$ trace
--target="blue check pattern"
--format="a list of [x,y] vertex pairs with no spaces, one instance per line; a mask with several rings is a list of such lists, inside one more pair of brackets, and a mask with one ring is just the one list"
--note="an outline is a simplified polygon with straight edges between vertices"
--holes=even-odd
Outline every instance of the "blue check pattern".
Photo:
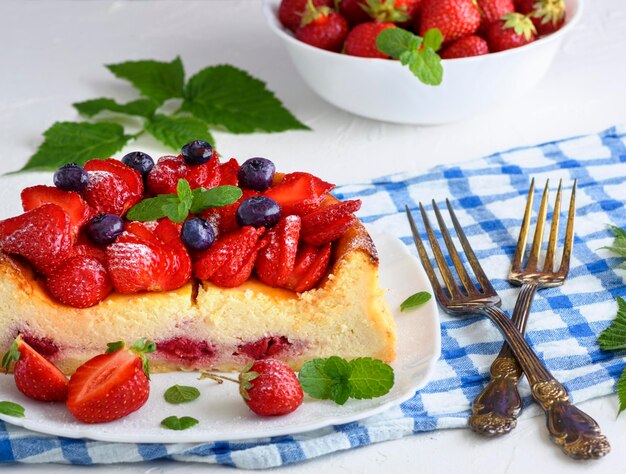
[[[402,174],[389,176],[371,182],[340,187],[335,193],[341,198],[360,198],[363,202],[360,218],[378,228],[398,236],[415,252],[403,210],[406,203],[414,210],[419,202],[428,203],[434,197],[440,202],[449,197],[479,258],[503,300],[503,309],[511,311],[518,291],[507,284],[506,277],[515,246],[530,180],[534,176],[539,188],[548,178],[554,188],[562,178],[568,197],[574,179],[578,179],[576,234],[569,278],[564,287],[542,290],[536,297],[527,331],[529,341],[552,372],[569,390],[575,402],[612,393],[614,385],[624,366],[624,353],[602,352],[597,345],[597,335],[608,326],[616,311],[615,296],[625,296],[624,271],[617,268],[622,261],[603,247],[613,242],[608,223],[626,228],[626,127],[615,127],[600,133],[511,150],[458,166],[441,166],[416,176]],[[42,435],[0,421],[0,462],[92,464],[142,461],[160,459],[230,465],[242,468],[266,468],[298,462],[329,453],[437,429],[466,427],[470,404],[486,383],[490,364],[501,346],[502,337],[486,319],[478,317],[455,319],[441,314],[442,353],[431,382],[408,401],[384,413],[362,421],[301,434],[246,441],[199,444],[126,444],[67,439]],[[523,417],[538,413],[524,381],[521,388],[526,407]]]

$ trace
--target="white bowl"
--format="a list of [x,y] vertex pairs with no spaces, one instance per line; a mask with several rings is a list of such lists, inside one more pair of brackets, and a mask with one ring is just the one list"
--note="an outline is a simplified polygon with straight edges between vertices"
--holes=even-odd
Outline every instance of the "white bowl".
[[558,31],[522,47],[482,56],[442,61],[444,72],[442,83],[438,86],[424,85],[405,67],[397,61],[381,59],[356,57],[327,51],[309,45],[298,40],[280,24],[277,15],[279,0],[264,0],[264,13],[271,28],[283,42],[297,70],[307,84],[322,98],[341,109],[372,119],[405,124],[441,124],[462,120],[478,113],[501,101],[506,101],[530,89],[538,83],[547,71],[559,49],[563,39],[572,29],[581,17],[583,0],[566,0],[567,12],[566,24]]

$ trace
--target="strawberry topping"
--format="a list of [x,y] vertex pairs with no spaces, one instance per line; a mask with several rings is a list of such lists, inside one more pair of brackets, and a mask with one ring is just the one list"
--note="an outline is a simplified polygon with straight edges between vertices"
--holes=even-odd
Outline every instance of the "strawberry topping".
[[268,231],[264,238],[267,244],[259,253],[257,259],[255,267],[256,274],[262,282],[270,286],[277,287],[283,286],[293,270],[295,264],[301,225],[301,217],[294,215],[283,217],[275,227]]
[[284,176],[282,181],[264,192],[265,196],[275,200],[281,207],[283,215],[297,214],[302,216],[318,208],[324,198],[335,186],[326,182],[308,173],[300,172],[294,172]]
[[342,235],[356,222],[356,217],[352,214],[361,208],[361,200],[350,200],[323,207],[307,215],[302,218],[302,226],[301,237],[304,242],[310,245],[319,246],[332,242]]
[[284,286],[287,288],[299,293],[312,289],[325,273],[329,263],[331,254],[331,243],[319,248],[304,244],[301,247],[296,258],[294,269],[288,278]]
[[110,294],[113,288],[108,272],[102,262],[96,258],[89,256],[76,256],[67,259],[50,274],[47,280],[48,290],[59,302],[78,308],[84,308],[96,305]]

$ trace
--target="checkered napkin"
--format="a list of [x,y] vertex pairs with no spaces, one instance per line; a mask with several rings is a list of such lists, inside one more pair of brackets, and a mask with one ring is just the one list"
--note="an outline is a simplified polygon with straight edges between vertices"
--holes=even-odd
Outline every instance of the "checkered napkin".
[[[602,248],[613,241],[607,224],[626,227],[626,127],[616,127],[599,134],[562,140],[537,146],[515,149],[459,166],[439,167],[418,176],[394,175],[363,184],[340,187],[335,194],[342,198],[360,198],[363,202],[360,218],[374,226],[400,237],[415,252],[403,210],[405,203],[414,209],[419,201],[429,203],[433,197],[440,201],[450,198],[468,237],[487,274],[502,297],[504,310],[511,311],[518,291],[507,284],[506,277],[515,246],[530,180],[533,176],[540,188],[548,177],[554,187],[562,177],[567,197],[574,179],[578,179],[576,234],[570,274],[564,286],[540,291],[535,298],[527,331],[529,341],[551,371],[566,387],[576,402],[611,393],[624,364],[624,354],[602,352],[596,344],[597,336],[609,323],[616,313],[615,295],[626,295],[623,272],[616,269],[621,260]],[[470,404],[486,383],[490,364],[501,346],[502,338],[490,322],[480,316],[454,319],[442,314],[442,354],[430,383],[401,406],[362,421],[301,434],[246,441],[199,444],[126,444],[67,439],[42,435],[0,422],[0,462],[96,464],[162,459],[231,465],[243,468],[265,468],[293,463],[334,452],[410,435],[417,432],[466,426]],[[521,389],[527,409],[524,417],[538,412],[523,381]]]

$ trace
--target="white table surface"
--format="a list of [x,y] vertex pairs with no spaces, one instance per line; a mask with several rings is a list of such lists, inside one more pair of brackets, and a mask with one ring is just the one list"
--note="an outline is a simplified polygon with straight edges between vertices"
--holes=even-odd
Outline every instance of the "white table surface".
[[[322,101],[301,82],[277,38],[267,28],[257,0],[153,1],[57,1],[33,2],[0,0],[0,173],[18,169],[37,148],[43,131],[55,121],[79,119],[70,103],[103,96],[129,100],[135,97],[131,88],[108,73],[103,64],[142,59],[170,60],[180,54],[189,75],[208,65],[229,62],[266,81],[295,115],[315,131],[246,135],[215,134],[220,152],[243,159],[252,156],[265,156],[275,161],[279,170],[308,170],[336,183],[356,182],[399,171],[420,171],[437,164],[465,161],[508,148],[597,131],[626,120],[626,3],[622,0],[587,0],[583,20],[568,39],[545,79],[532,91],[465,122],[435,127],[402,126],[375,122],[347,114]],[[524,420],[514,432],[501,439],[485,440],[464,429],[433,432],[335,454],[280,470],[299,473],[338,472],[412,472],[438,473],[527,472],[539,468],[556,472],[625,472],[622,453],[626,450],[626,417],[616,419],[617,401],[615,395],[581,404],[600,424],[613,445],[613,453],[598,462],[577,463],[564,457],[547,439],[542,417]],[[125,473],[196,472],[223,467],[159,462],[136,465],[94,467],[89,472]],[[80,466],[2,466],[2,473],[52,473],[84,471]],[[140,149],[157,154],[161,146],[146,136],[119,153]]]

